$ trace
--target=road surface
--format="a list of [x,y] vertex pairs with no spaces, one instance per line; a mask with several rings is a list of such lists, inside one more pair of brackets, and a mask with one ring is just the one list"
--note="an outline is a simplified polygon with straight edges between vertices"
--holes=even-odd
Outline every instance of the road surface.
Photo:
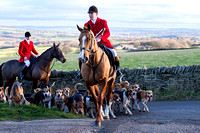
[[94,122],[94,119],[61,119],[39,120],[18,122],[0,121],[0,133],[20,132],[21,133],[25,132],[30,133],[36,133],[40,132],[45,133],[45,132],[52,133],[58,132],[59,133],[72,133],[105,132],[114,132],[119,133],[123,132],[146,133],[189,133],[200,133],[200,101],[177,101],[175,102],[149,102],[148,105],[150,112],[149,113],[145,112],[138,112],[138,110],[133,110],[133,116],[130,116],[122,114],[116,114],[117,118],[118,119],[104,120],[101,127],[97,127],[93,126]]

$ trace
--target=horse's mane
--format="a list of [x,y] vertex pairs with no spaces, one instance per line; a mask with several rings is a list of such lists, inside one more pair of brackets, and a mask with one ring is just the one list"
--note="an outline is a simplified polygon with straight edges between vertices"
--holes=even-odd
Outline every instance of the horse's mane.
[[49,48],[45,51],[38,57],[41,57],[42,56],[50,50],[53,46]]

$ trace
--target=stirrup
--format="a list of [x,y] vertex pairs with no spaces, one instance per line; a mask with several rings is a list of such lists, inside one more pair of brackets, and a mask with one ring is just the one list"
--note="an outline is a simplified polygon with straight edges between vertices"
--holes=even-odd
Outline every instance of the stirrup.
[[19,78],[21,80],[22,80],[24,76],[21,72]]
[[74,78],[79,79],[77,78],[81,79],[82,77],[81,72]]
[[117,77],[121,76],[122,74],[123,73],[119,70],[117,70]]

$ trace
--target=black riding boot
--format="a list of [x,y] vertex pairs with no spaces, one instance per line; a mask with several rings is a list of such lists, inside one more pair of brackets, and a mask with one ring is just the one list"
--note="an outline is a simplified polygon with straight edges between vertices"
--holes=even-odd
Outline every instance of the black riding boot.
[[115,57],[115,64],[117,72],[117,77],[121,76],[122,74],[122,73],[119,68],[119,57]]
[[79,60],[79,66],[80,72],[76,77],[76,78],[80,78],[81,79],[82,78],[81,71],[82,62]]
[[27,68],[28,67],[24,66],[20,74],[19,79],[22,80],[23,80],[25,73],[27,69]]

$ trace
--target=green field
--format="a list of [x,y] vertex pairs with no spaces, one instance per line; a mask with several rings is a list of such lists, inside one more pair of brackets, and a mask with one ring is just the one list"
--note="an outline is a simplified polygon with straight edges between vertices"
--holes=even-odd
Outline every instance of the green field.
[[52,108],[50,109],[42,107],[44,106],[28,105],[23,105],[18,107],[13,105],[14,106],[9,107],[8,103],[5,104],[1,103],[0,104],[0,121],[6,121],[4,120],[15,121],[33,120],[38,119],[73,119],[84,118],[88,118],[87,116],[83,115],[78,115],[70,113],[68,113],[61,111],[56,108]]
[[[180,66],[186,65],[187,66],[200,64],[200,49],[186,49],[182,50],[172,50],[152,51],[133,52],[123,51],[118,51],[118,55],[120,56],[120,67],[123,68],[136,68],[146,66],[148,69],[149,67],[166,66],[171,67],[179,65]],[[78,56],[80,55],[73,53],[69,54],[65,54],[66,59],[67,59],[66,63],[62,64],[61,62],[57,61],[54,66],[52,70],[63,70],[67,71],[76,70],[78,69]],[[13,59],[19,59],[19,56],[15,53],[17,53],[17,48],[12,48],[14,49],[6,49],[0,50],[0,63],[2,63],[8,60]],[[47,49],[49,48],[47,47],[36,47],[36,48],[40,54]]]

